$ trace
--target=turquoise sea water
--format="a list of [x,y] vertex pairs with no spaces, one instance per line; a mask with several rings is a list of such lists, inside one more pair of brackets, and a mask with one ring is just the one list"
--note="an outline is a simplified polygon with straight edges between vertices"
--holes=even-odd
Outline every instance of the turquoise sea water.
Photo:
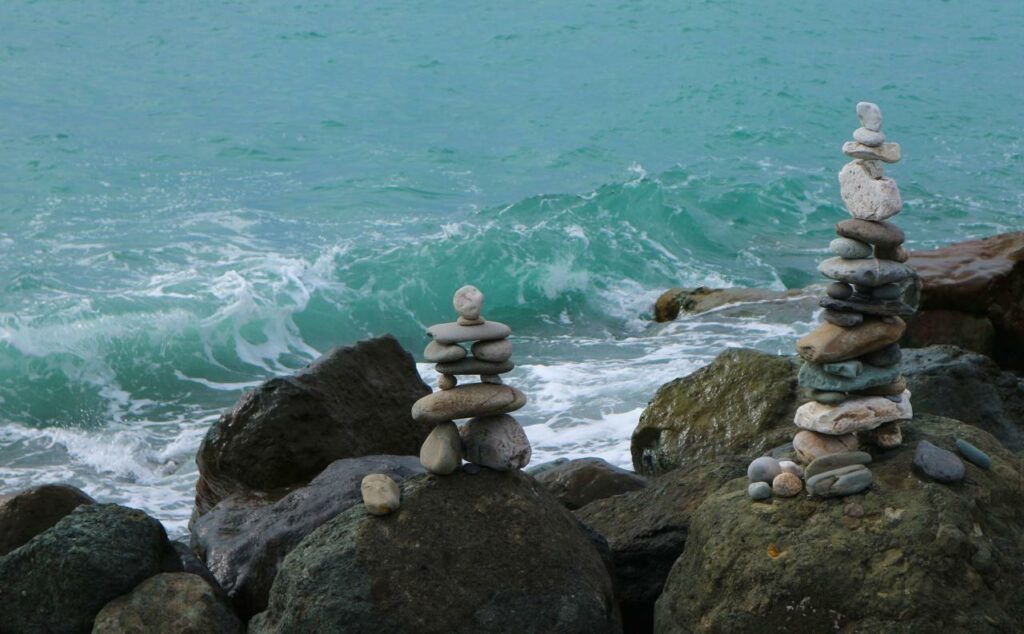
[[518,368],[509,378],[533,398],[522,414],[539,461],[559,455],[600,455],[628,465],[628,437],[645,403],[660,383],[694,370],[728,345],[786,352],[814,320],[701,318],[654,326],[644,317],[658,293],[674,285],[797,287],[810,283],[842,210],[836,179],[859,99],[881,104],[888,138],[903,145],[904,161],[888,170],[901,186],[909,247],[923,248],[1024,227],[1024,2],[787,3],[733,2],[350,3],[204,2],[11,2],[0,12],[0,494],[42,481],[71,480],[99,498],[141,506],[179,532],[190,511],[195,449],[206,428],[248,385],[300,366],[331,346],[390,331],[418,356],[426,325],[451,319],[451,292],[472,282],[487,294],[485,313],[514,327]]

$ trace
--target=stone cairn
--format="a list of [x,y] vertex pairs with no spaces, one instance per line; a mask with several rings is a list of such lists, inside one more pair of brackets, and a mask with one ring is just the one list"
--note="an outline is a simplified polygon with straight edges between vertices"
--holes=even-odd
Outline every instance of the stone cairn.
[[[439,390],[420,399],[411,407],[414,420],[437,424],[421,447],[420,462],[431,473],[445,475],[453,473],[461,464],[463,458],[476,467],[486,467],[501,471],[522,469],[530,462],[532,450],[524,430],[509,413],[519,409],[526,404],[526,396],[516,388],[503,384],[500,375],[510,372],[515,367],[511,361],[512,345],[508,340],[511,330],[507,325],[484,319],[481,314],[484,296],[475,286],[464,286],[455,293],[453,303],[458,317],[456,322],[433,325],[426,332],[432,339],[424,351],[424,360],[437,364]],[[479,376],[481,382],[460,384],[458,377]],[[459,428],[454,421],[465,418],[470,419]],[[469,352],[462,344],[471,343]]]
[[842,149],[852,159],[839,173],[841,196],[852,218],[836,223],[837,238],[829,244],[834,256],[817,266],[823,275],[833,280],[819,304],[824,308],[823,323],[797,342],[797,352],[804,361],[797,378],[811,400],[797,410],[794,422],[800,430],[793,439],[794,449],[806,468],[778,462],[768,456],[756,459],[748,470],[751,498],[761,499],[772,495],[796,495],[801,489],[800,474],[805,478],[809,493],[821,496],[849,495],[865,490],[871,483],[870,454],[858,450],[863,442],[885,449],[900,446],[902,439],[899,421],[912,419],[911,395],[900,372],[901,351],[898,343],[906,327],[901,317],[912,315],[915,309],[902,301],[903,288],[915,273],[907,262],[903,230],[887,221],[903,209],[897,182],[885,176],[882,163],[896,163],[901,157],[899,144],[886,142],[880,109],[874,103],[860,102],[856,109],[861,125]]

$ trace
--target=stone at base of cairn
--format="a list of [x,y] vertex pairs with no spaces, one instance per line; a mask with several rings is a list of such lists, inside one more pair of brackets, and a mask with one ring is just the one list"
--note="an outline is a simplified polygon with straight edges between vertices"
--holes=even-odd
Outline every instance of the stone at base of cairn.
[[430,472],[439,475],[448,475],[452,473],[462,464],[462,443],[459,431],[455,423],[449,421],[437,425],[428,436],[421,447],[419,457],[421,465]]
[[472,463],[500,471],[508,471],[524,468],[530,461],[532,450],[524,430],[514,417],[507,415],[475,417],[463,425],[460,431],[466,460]]

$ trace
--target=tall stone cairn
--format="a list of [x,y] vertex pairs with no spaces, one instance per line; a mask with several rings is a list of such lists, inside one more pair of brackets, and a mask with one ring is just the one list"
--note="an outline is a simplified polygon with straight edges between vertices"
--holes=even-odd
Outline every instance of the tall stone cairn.
[[[507,325],[484,319],[481,313],[484,296],[475,286],[465,286],[456,291],[453,302],[458,317],[456,322],[433,325],[426,332],[432,339],[424,351],[425,361],[436,363],[439,390],[418,400],[411,409],[414,420],[435,423],[435,427],[421,447],[420,462],[427,470],[438,475],[451,474],[460,466],[463,458],[473,464],[501,471],[521,469],[529,463],[532,450],[524,430],[509,413],[524,407],[527,397],[518,389],[503,384],[500,375],[510,372],[515,367],[511,361],[512,345],[508,340],[511,330]],[[459,376],[479,376],[479,383],[459,383]],[[469,418],[460,428],[454,420]],[[469,352],[462,344],[470,344]]]
[[[818,270],[833,281],[819,304],[824,308],[823,323],[797,342],[797,352],[805,361],[797,378],[811,399],[797,410],[794,423],[801,429],[794,438],[794,448],[806,465],[827,455],[854,452],[865,442],[886,449],[901,445],[900,421],[912,419],[911,395],[900,372],[901,352],[898,343],[906,327],[902,317],[914,314],[914,308],[902,302],[902,292],[914,274],[903,246],[905,232],[888,221],[903,209],[897,182],[885,176],[883,164],[900,161],[900,145],[887,142],[881,129],[882,115],[878,105],[861,101],[856,108],[861,125],[853,134],[854,140],[844,144],[842,152],[853,159],[839,171],[840,193],[851,218],[836,224],[837,237],[829,245],[834,256],[820,263]],[[849,471],[823,483],[819,491],[825,495]],[[862,465],[845,467],[854,473],[867,469]],[[823,462],[842,464],[846,461],[836,457]],[[856,481],[863,484],[866,475],[860,472]],[[815,494],[809,479],[808,489]]]

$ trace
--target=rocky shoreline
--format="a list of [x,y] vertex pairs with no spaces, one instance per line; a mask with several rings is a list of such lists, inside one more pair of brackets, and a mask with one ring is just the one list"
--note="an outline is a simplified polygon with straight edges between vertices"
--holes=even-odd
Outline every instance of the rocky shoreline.
[[[793,443],[794,420],[819,426],[820,411],[800,413],[807,398],[804,359],[741,349],[724,350],[710,365],[658,388],[632,436],[633,472],[591,457],[529,466],[529,444],[510,415],[526,398],[498,378],[511,364],[506,329],[460,310],[460,322],[433,327],[434,340],[424,353],[443,375],[442,390],[432,393],[418,375],[413,357],[389,335],[331,351],[294,375],[272,379],[245,395],[211,427],[196,456],[200,471],[188,544],[171,542],[159,522],[138,510],[98,502],[72,486],[46,485],[0,498],[0,597],[5,610],[2,632],[819,632],[1003,632],[1019,630],[1024,620],[1024,387],[1013,351],[1020,332],[1024,278],[1024,232],[945,247],[932,255],[908,254],[920,281],[902,296],[924,314],[949,310],[991,325],[991,347],[949,345],[977,341],[973,331],[915,325],[921,317],[906,315],[912,341],[930,344],[876,359],[899,335],[874,351],[846,350],[888,370],[884,383],[913,394],[913,412],[898,410],[900,443],[864,442],[860,435],[877,429],[841,430],[858,442],[836,454],[807,456]],[[765,291],[672,291],[681,312],[691,312],[708,298],[722,311],[737,296],[770,310],[774,301],[814,305],[824,286],[778,298]],[[473,416],[474,435],[448,421]],[[466,374],[481,375],[481,383],[457,384]],[[819,389],[813,394],[831,408],[831,396]],[[493,396],[482,400],[465,394],[483,389]],[[471,359],[456,342],[473,342]],[[927,264],[954,259],[960,268]]]

